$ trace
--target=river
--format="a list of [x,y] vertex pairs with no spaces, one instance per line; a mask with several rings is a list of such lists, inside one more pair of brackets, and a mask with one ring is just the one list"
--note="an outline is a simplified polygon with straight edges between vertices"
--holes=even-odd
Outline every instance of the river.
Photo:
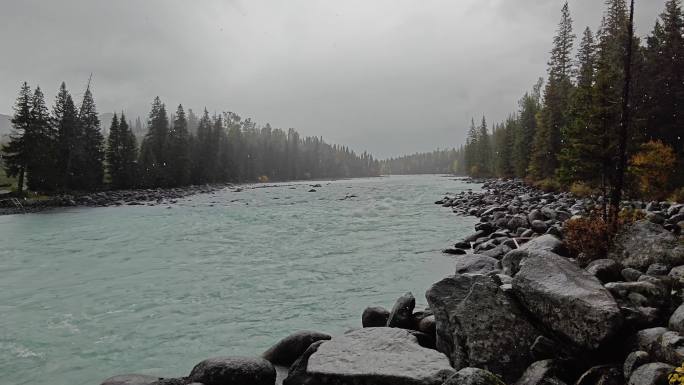
[[[397,297],[412,290],[421,308],[425,306],[424,292],[432,283],[453,272],[453,258],[439,251],[471,232],[476,218],[457,216],[432,203],[446,193],[480,188],[448,177],[429,175],[276,184],[270,187],[244,186],[240,193],[230,189],[189,197],[170,205],[64,209],[34,214],[0,216],[0,384],[95,385],[111,375],[135,372],[168,377],[187,375],[194,364],[208,357],[226,355],[256,355],[293,331],[308,329],[336,334],[360,326],[360,315],[367,305],[391,307]],[[309,192],[313,183],[321,183],[316,192]]]

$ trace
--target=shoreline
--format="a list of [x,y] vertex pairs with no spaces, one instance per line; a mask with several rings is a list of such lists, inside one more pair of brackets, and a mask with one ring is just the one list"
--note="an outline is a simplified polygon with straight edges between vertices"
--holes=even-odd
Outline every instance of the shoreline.
[[[13,203],[11,198],[0,199],[0,216],[7,215],[38,213],[60,208],[77,207],[109,207],[132,206],[154,206],[164,204],[175,204],[177,200],[200,194],[210,194],[227,188],[231,188],[238,193],[246,188],[268,188],[288,183],[295,184],[302,184],[311,183],[311,188],[320,187],[320,183],[353,179],[358,178],[341,178],[337,179],[294,180],[267,182],[221,183],[163,188],[112,190],[106,190],[88,193],[82,192],[77,192],[53,195],[38,199],[26,199],[20,202],[23,207],[18,207]],[[386,177],[383,175],[372,177],[360,177],[363,178],[375,178]]]

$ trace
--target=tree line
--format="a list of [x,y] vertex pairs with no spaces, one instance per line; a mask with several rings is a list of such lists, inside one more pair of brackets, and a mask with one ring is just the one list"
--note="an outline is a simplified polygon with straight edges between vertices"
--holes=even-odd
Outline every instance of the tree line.
[[432,152],[419,153],[391,158],[381,161],[381,173],[391,175],[433,174],[447,174],[454,173],[456,170],[459,154],[458,150],[452,149],[436,150]]
[[17,178],[18,192],[22,194],[25,184],[29,190],[48,193],[63,191],[91,191],[109,187],[118,189],[139,188],[174,187],[192,184],[378,176],[380,171],[380,162],[367,153],[358,154],[344,146],[328,144],[320,137],[302,137],[293,129],[283,130],[266,125],[260,126],[250,119],[244,119],[232,111],[210,115],[206,108],[199,117],[190,110],[186,113],[181,104],[170,117],[160,97],[154,99],[147,121],[147,130],[139,144],[138,136],[143,130],[140,119],[133,125],[123,113],[113,115],[107,139],[103,136],[94,100],[89,82],[80,105],[76,106],[64,83],[60,87],[51,113],[46,104],[44,95],[40,87],[33,89],[25,82],[21,87],[14,109],[13,128],[9,143],[2,146],[1,159],[7,175]]
[[[661,192],[682,185],[684,177],[684,16],[679,0],[668,0],[650,35],[643,39],[633,36],[633,15],[624,0],[606,0],[606,7],[599,29],[595,34],[588,26],[583,32],[575,55],[576,36],[573,32],[572,20],[567,2],[562,9],[560,22],[554,37],[545,84],[541,79],[518,101],[518,109],[503,122],[494,124],[490,130],[484,117],[477,125],[473,119],[465,144],[458,151],[457,172],[478,176],[517,177],[556,186],[570,186],[578,183],[604,192],[618,184],[622,175],[630,178],[627,184],[642,192],[652,191],[653,184],[661,184]],[[660,168],[652,167],[648,170],[639,167],[639,159],[673,159],[670,163],[659,162]]]

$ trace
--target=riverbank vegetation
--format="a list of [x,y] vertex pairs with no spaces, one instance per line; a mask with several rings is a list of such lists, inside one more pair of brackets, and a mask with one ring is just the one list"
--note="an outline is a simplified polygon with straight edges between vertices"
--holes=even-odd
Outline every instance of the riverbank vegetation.
[[[90,85],[86,89],[81,104],[77,107],[65,84],[61,85],[51,112],[48,109],[42,90],[37,86],[34,91],[24,82],[19,92],[12,121],[14,131],[8,143],[2,146],[2,162],[7,175],[16,178],[17,192],[21,194],[25,186],[30,190],[48,193],[68,191],[93,191],[109,187],[117,189],[175,187],[193,184],[378,176],[381,164],[367,153],[357,154],[347,147],[329,144],[319,137],[302,137],[293,129],[284,130],[272,127],[268,124],[261,126],[232,112],[210,114],[205,108],[200,117],[180,105],[170,117],[165,105],[158,96],[154,100],[147,121],[147,132],[139,143],[135,129],[124,113],[116,114],[109,125],[108,137],[104,138]],[[141,126],[138,119],[135,127]]]
[[667,0],[662,14],[649,35],[644,38],[634,37],[629,8],[624,0],[608,0],[599,29],[594,33],[588,26],[578,39],[573,31],[572,19],[567,2],[562,10],[561,21],[554,37],[546,82],[540,81],[518,101],[518,109],[503,122],[495,123],[490,130],[485,118],[478,122],[472,121],[465,145],[459,149],[456,172],[478,177],[521,177],[545,189],[571,189],[597,192],[606,196],[624,185],[629,195],[644,199],[662,199],[671,195],[684,181],[684,20],[680,0]]

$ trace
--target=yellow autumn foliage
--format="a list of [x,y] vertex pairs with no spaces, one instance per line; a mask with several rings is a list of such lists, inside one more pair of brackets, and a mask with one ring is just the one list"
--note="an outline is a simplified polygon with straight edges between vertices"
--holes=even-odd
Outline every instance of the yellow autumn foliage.
[[630,161],[630,171],[636,177],[639,191],[645,199],[656,200],[662,200],[667,196],[668,190],[668,182],[675,168],[676,161],[676,157],[672,148],[664,144],[660,141],[650,141],[641,145],[640,151],[633,156]]

